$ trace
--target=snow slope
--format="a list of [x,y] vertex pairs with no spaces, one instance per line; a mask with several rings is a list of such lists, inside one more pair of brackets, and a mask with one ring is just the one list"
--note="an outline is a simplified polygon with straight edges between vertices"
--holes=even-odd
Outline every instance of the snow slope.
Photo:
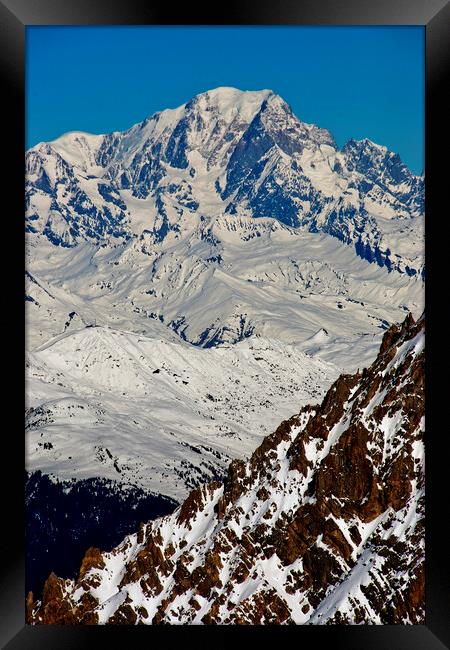
[[151,336],[167,336],[174,341],[173,331],[183,340],[205,347],[239,341],[255,333],[291,344],[302,344],[323,327],[329,332],[327,359],[350,371],[375,354],[381,333],[389,323],[401,319],[408,309],[418,316],[423,308],[423,282],[404,274],[392,273],[355,256],[351,249],[327,234],[313,234],[284,226],[271,219],[220,217],[209,220],[194,214],[184,233],[177,238],[167,237],[162,243],[146,245],[145,239],[114,245],[95,246],[86,242],[69,249],[54,246],[43,239],[29,250],[27,288],[27,308],[29,347],[36,348],[51,337],[73,328],[95,323]]
[[208,349],[197,348],[180,341],[176,343],[97,326],[66,333],[27,355],[27,455],[29,471],[38,470],[61,479],[103,477],[181,500],[191,488],[222,474],[231,459],[250,453],[280,420],[303,404],[319,397],[337,374],[336,367],[319,360],[314,360],[294,347],[277,341],[254,337],[234,345]]

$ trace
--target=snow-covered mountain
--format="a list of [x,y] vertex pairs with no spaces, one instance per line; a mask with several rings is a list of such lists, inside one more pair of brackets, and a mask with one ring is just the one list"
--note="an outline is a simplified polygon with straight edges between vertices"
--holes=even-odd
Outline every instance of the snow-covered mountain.
[[30,233],[41,233],[56,245],[73,246],[82,241],[98,242],[109,236],[125,241],[131,238],[154,244],[168,237],[179,239],[194,213],[207,220],[226,214],[256,218],[269,217],[289,226],[305,228],[311,232],[325,232],[350,245],[360,257],[399,272],[420,276],[424,269],[423,246],[424,178],[413,175],[395,154],[368,140],[350,141],[339,151],[329,131],[300,121],[283,99],[269,90],[244,92],[231,88],[218,88],[196,96],[178,109],[161,111],[124,132],[98,136],[77,132],[69,133],[50,143],[39,144],[27,152],[27,228]]
[[271,91],[244,92],[229,88],[221,88],[198,95],[180,108],[157,113],[125,132],[101,136],[70,132],[51,143],[39,144],[27,153],[27,268],[26,289],[29,346],[33,349],[61,333],[95,323],[150,336],[172,338],[170,329],[180,338],[203,348],[234,342],[255,334],[293,344],[304,343],[322,329],[328,333],[327,350],[314,349],[348,370],[376,351],[366,338],[412,311],[418,316],[423,310],[423,179],[412,175],[396,155],[369,141],[350,142],[339,152],[327,130],[298,121],[286,103]]
[[392,326],[384,335],[378,356],[370,366],[353,375],[341,375],[331,387],[320,405],[305,407],[270,434],[247,461],[233,460],[224,483],[215,481],[195,489],[173,514],[143,525],[108,554],[92,547],[86,552],[77,580],[48,577],[41,600],[28,596],[27,621],[32,624],[288,624],[373,624],[424,623],[424,316],[415,322],[409,314],[402,325]]
[[231,459],[249,455],[259,443],[279,422],[303,405],[322,396],[325,389],[337,375],[336,367],[318,359],[313,359],[297,348],[274,340],[253,337],[237,344],[205,349],[195,347],[182,341],[174,342],[149,338],[104,327],[87,327],[62,336],[27,355],[27,467],[64,480],[100,477],[115,481],[123,486],[135,486],[148,492],[165,495],[181,501],[192,488],[223,475]]
[[[355,370],[372,361],[387,323],[402,319],[406,309],[420,310],[423,299],[422,283],[403,274],[391,273],[356,257],[350,249],[328,235],[297,232],[272,220],[238,220],[226,216],[208,232],[221,243],[206,243],[203,229],[194,230],[189,237],[170,245],[165,241],[148,254],[131,246],[97,247],[85,242],[67,250],[42,240],[27,275],[27,330],[31,349],[27,355],[27,467],[64,479],[102,476],[181,499],[197,482],[221,474],[229,459],[248,454],[277,423],[304,404],[322,396],[341,369]],[[220,255],[221,262],[207,260]]]
[[[122,133],[100,135],[72,132],[32,148],[26,155],[27,470],[34,473],[33,509],[42,514],[40,526],[52,530],[51,510],[42,504],[49,476],[54,483],[49,492],[65,494],[101,490],[106,503],[155,503],[155,513],[186,497],[189,489],[223,475],[230,460],[248,456],[281,419],[323,396],[340,371],[352,372],[373,361],[385,330],[409,311],[417,317],[423,312],[423,178],[412,175],[396,155],[369,141],[349,142],[339,151],[328,131],[298,120],[284,101],[270,90],[244,92],[230,88],[219,88],[199,95],[178,109],[162,111]],[[104,519],[85,512],[79,535],[100,535]],[[42,548],[42,574],[49,548]]]
[[[200,94],[178,109],[162,111],[122,133],[95,135],[73,132],[31,148],[26,155],[27,470],[32,473],[32,508],[43,516],[39,522],[43,529],[58,530],[46,501],[50,493],[75,502],[78,494],[101,493],[104,504],[154,504],[154,513],[166,512],[201,483],[222,477],[230,460],[248,456],[280,421],[306,404],[320,400],[341,371],[352,372],[373,362],[385,330],[411,311],[416,318],[423,312],[423,178],[412,175],[396,155],[369,141],[351,141],[340,151],[327,130],[301,122],[282,99],[269,90],[244,92],[227,87]],[[74,536],[101,535],[108,513],[102,518],[92,512],[80,513],[80,522],[72,522]],[[48,548],[43,545],[37,573],[48,574]],[[131,514],[123,525],[133,526]]]
[[118,244],[109,242],[97,245],[85,241],[72,248],[54,246],[42,237],[30,243],[26,289],[29,348],[37,348],[54,336],[95,323],[156,338],[182,339],[197,346],[208,347],[237,342],[255,334],[293,344],[303,344],[323,328],[328,332],[327,346],[322,351],[330,360],[350,370],[363,361],[368,350],[374,356],[378,340],[373,347],[372,338],[390,323],[402,319],[408,309],[418,316],[423,309],[423,282],[403,274],[391,272],[358,258],[350,247],[323,233],[310,233],[285,226],[275,220],[225,216],[202,222],[202,215],[194,214],[185,224],[185,232],[178,238],[167,237],[157,244],[142,237]]

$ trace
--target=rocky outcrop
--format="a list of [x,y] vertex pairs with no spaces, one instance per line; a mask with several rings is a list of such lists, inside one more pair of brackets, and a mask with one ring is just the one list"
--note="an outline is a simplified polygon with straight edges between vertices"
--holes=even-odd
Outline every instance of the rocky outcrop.
[[41,600],[27,599],[28,623],[173,624],[407,624],[424,623],[424,316],[416,322],[409,315],[402,325],[394,325],[385,333],[378,357],[370,367],[355,375],[342,375],[331,387],[321,405],[305,407],[299,414],[282,423],[274,433],[267,437],[247,462],[233,461],[224,484],[215,481],[194,491],[174,514],[144,525],[109,554],[88,549],[77,581],[63,581],[52,574],[47,580]]

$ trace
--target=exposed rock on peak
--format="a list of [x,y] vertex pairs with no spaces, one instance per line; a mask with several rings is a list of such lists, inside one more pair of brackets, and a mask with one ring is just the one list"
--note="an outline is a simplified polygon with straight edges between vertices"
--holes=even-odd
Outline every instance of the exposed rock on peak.
[[371,366],[353,375],[343,375],[334,383],[320,405],[304,408],[299,414],[282,423],[274,433],[267,437],[247,462],[233,461],[224,484],[214,482],[193,491],[183,505],[171,515],[142,526],[138,533],[128,537],[110,553],[87,552],[78,581],[63,581],[52,575],[47,581],[41,601],[28,603],[28,623],[205,623],[243,624],[328,623],[423,623],[424,614],[424,447],[424,317],[415,322],[411,316],[386,332],[379,355]]

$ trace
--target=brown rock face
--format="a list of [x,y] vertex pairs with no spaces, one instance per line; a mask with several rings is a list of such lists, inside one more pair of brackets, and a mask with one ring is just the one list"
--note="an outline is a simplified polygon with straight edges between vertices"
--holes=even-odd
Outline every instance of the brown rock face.
[[[168,624],[299,624],[422,623],[424,619],[424,487],[423,448],[424,385],[423,318],[416,323],[409,314],[403,325],[395,325],[385,333],[379,354],[371,366],[354,375],[343,375],[333,384],[320,405],[307,408],[283,423],[257,448],[248,461],[232,461],[224,485],[214,482],[194,490],[175,514],[140,527],[138,534],[107,555],[91,547],[83,560],[78,581],[65,581],[51,574],[45,585],[42,600],[34,603],[32,593],[27,598],[27,622],[34,624]],[[100,584],[105,598],[117,603],[106,616],[95,594]],[[113,557],[117,577],[107,572],[106,559]]]
[[82,562],[79,574],[79,578],[80,582],[91,568],[104,568],[104,560],[101,553],[100,549],[92,547],[90,547],[86,552]]
[[[61,625],[73,624],[76,622],[71,614],[70,604],[64,598],[64,581],[52,572],[44,585],[42,597],[42,605],[39,612],[39,622],[50,624],[63,624]],[[27,605],[29,623],[37,622],[35,619],[33,604],[29,594]]]
[[206,555],[203,565],[198,567],[193,571],[192,578],[195,585],[197,593],[206,598],[210,595],[212,588],[217,586],[219,587],[223,586],[220,580],[220,570],[222,567],[222,563],[219,554],[211,552]]
[[190,522],[194,515],[202,509],[205,501],[205,496],[213,491],[220,485],[216,480],[204,486],[201,486],[191,491],[187,498],[183,503],[179,511],[177,520],[179,524],[186,524],[189,528]]

